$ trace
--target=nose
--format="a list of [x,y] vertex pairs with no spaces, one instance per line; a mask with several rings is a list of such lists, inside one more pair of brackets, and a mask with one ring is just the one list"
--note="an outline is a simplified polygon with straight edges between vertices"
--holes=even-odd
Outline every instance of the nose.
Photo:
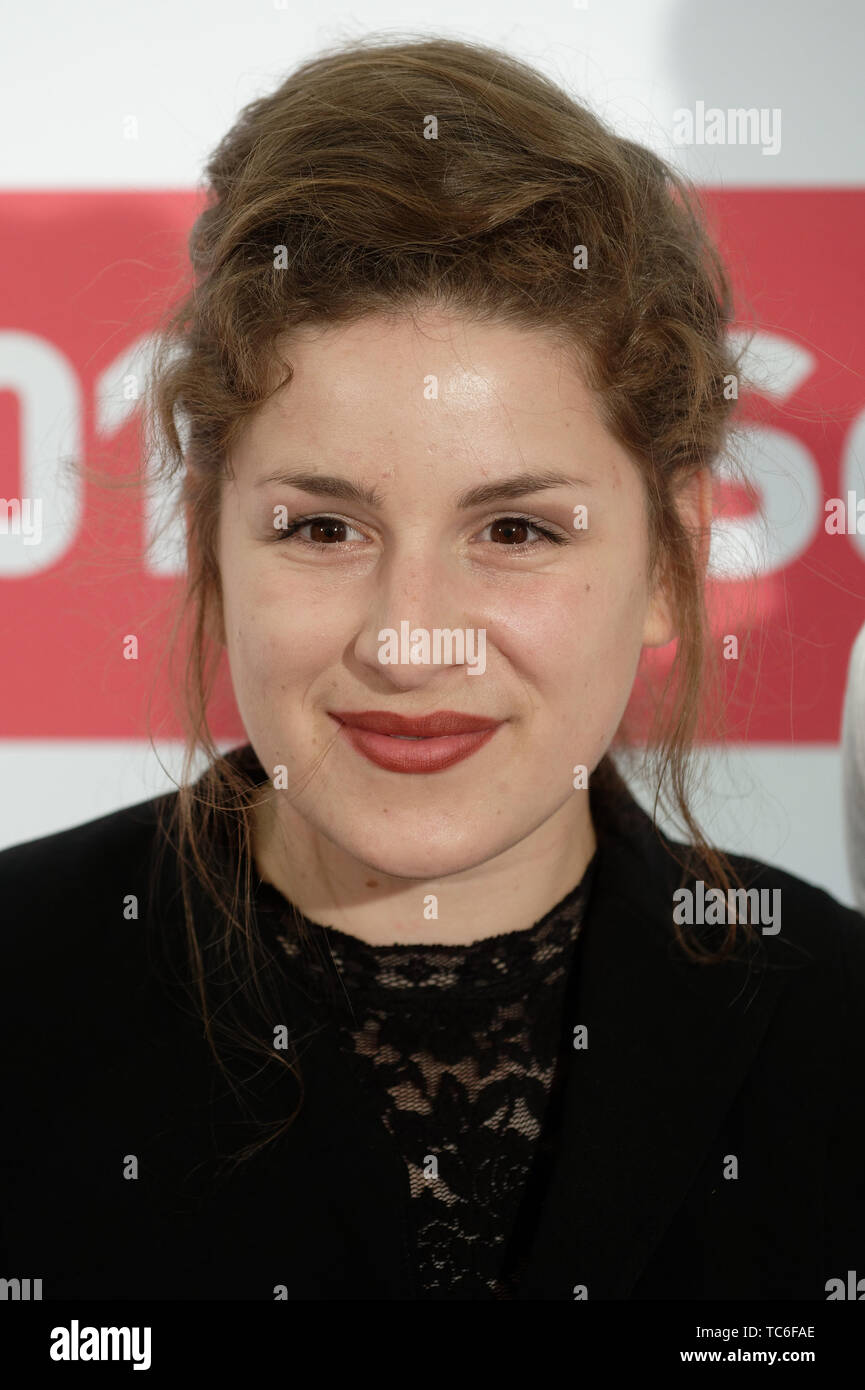
[[354,644],[355,659],[395,689],[410,690],[453,676],[462,677],[467,644],[448,639],[447,634],[466,627],[465,591],[461,592],[457,566],[431,544],[427,545],[416,536],[395,546],[383,560],[369,582],[374,586],[368,610]]

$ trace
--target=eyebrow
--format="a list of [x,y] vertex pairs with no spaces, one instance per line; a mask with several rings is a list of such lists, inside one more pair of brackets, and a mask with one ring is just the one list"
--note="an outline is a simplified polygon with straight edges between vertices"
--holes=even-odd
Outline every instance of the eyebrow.
[[[538,473],[524,472],[498,481],[477,485],[457,495],[456,504],[460,511],[502,500],[512,500],[528,494],[566,486],[593,486],[587,480],[560,473],[547,471]],[[320,474],[302,470],[273,472],[255,483],[256,488],[272,484],[290,486],[314,495],[327,496],[355,503],[363,503],[375,508],[383,507],[385,500],[379,492],[337,475]]]

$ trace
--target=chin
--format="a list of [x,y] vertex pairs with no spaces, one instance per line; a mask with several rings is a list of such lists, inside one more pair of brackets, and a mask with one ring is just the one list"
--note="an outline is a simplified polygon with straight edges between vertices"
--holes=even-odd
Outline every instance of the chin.
[[391,877],[426,881],[450,876],[476,867],[495,855],[502,847],[490,846],[488,850],[479,844],[476,835],[471,844],[449,842],[438,846],[431,842],[428,834],[413,836],[402,835],[395,841],[386,830],[373,841],[356,842],[349,839],[336,841],[344,851],[374,871]]

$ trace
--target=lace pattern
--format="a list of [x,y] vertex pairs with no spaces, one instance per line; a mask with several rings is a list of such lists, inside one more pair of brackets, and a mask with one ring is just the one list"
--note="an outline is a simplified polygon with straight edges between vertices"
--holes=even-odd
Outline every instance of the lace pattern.
[[271,884],[258,881],[257,904],[270,918],[276,938],[306,987],[331,1009],[346,1060],[398,1146],[408,1170],[418,1281],[427,1299],[511,1298],[517,1268],[508,1269],[508,1247],[542,1131],[560,1054],[563,997],[595,865],[594,858],[579,885],[533,926],[464,945],[401,944],[375,947],[339,930],[313,922],[299,914]]

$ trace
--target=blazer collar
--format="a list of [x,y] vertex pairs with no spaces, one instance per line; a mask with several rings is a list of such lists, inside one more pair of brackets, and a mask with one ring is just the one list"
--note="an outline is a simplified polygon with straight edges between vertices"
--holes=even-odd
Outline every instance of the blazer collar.
[[[588,1299],[627,1298],[689,1189],[760,1044],[783,984],[781,971],[766,971],[762,944],[744,960],[714,965],[692,965],[676,944],[672,919],[674,890],[696,876],[685,874],[665,846],[671,846],[614,773],[614,794],[591,799],[600,852],[565,1004],[563,1039],[580,1023],[587,1028],[587,1048],[568,1051],[558,1108],[561,1126],[518,1298],[574,1299],[574,1286],[585,1285]],[[732,859],[740,870],[747,861]]]

